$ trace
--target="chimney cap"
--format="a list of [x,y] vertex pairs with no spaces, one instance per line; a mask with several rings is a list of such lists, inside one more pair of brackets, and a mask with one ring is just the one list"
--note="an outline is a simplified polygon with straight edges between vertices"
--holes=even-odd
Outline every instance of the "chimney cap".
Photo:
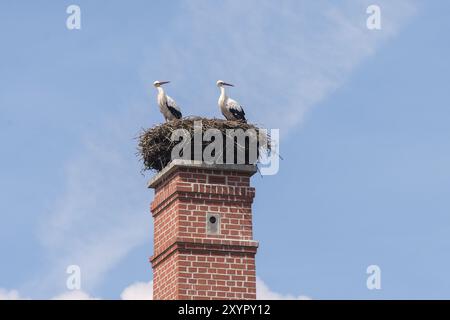
[[257,166],[249,164],[208,164],[202,161],[190,160],[178,159],[174,159],[162,170],[152,177],[148,183],[148,188],[155,188],[163,178],[171,173],[178,168],[193,168],[204,169],[217,170],[228,171],[245,172],[249,174],[250,176],[257,172]]

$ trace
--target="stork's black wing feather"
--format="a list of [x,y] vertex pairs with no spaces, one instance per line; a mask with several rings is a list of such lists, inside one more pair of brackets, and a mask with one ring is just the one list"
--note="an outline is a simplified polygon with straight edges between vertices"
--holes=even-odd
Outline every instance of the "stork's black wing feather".
[[248,122],[247,121],[245,117],[245,113],[242,107],[241,108],[240,110],[234,108],[230,108],[229,110],[236,119],[244,122]]
[[178,110],[166,103],[166,105],[169,111],[178,119],[180,119],[182,117],[182,113]]

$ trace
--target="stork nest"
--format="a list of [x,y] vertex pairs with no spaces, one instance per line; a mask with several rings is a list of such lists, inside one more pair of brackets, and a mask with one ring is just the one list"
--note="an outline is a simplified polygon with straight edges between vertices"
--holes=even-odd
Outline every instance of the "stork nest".
[[[215,157],[214,163],[221,163],[216,159],[220,158],[223,163],[252,164],[256,165],[262,151],[263,152],[269,153],[271,149],[271,143],[270,136],[255,125],[236,121],[230,121],[219,119],[210,119],[198,117],[191,117],[171,121],[157,125],[149,129],[142,130],[138,138],[138,155],[143,163],[143,171],[148,170],[153,170],[159,172],[173,160],[177,158],[181,159],[198,160],[198,152],[194,148],[194,122],[201,121],[201,140],[201,160],[204,161],[203,155],[206,147],[215,142],[215,138],[205,138],[205,132],[209,129],[215,129],[219,130],[222,136],[222,147],[220,151],[215,150],[211,153],[211,145],[208,149],[208,153]],[[241,129],[245,132],[251,133],[246,136],[244,142],[230,135],[233,129]],[[186,149],[174,156],[172,154],[173,148],[179,144],[188,143]],[[233,145],[234,152],[227,152],[227,141],[229,146]],[[178,129],[184,129],[184,137],[180,138]],[[249,151],[256,146],[256,160],[255,157],[255,150]],[[186,152],[186,156],[183,155],[184,151],[189,151],[189,147],[191,152]],[[245,162],[241,157],[245,153]],[[173,138],[178,132],[178,139]],[[197,136],[200,132],[197,128]]]

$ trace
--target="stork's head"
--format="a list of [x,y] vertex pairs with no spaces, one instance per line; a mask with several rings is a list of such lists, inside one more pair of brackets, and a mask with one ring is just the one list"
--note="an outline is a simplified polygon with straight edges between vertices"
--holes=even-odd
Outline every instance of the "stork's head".
[[234,86],[234,85],[227,83],[222,80],[218,80],[216,83],[216,84],[218,87],[229,86]]
[[156,81],[152,84],[156,87],[160,87],[160,86],[171,82],[169,81]]

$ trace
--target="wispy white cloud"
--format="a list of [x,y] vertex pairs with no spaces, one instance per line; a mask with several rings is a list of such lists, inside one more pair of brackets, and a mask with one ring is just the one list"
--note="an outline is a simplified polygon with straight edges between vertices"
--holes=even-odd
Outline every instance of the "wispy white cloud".
[[80,290],[76,290],[72,291],[68,291],[56,296],[51,299],[53,300],[98,300],[98,298],[94,298],[85,292]]
[[278,293],[271,290],[264,281],[262,281],[258,276],[257,278],[256,285],[257,295],[257,299],[260,300],[310,300],[311,298],[307,296],[303,295],[299,295],[295,296],[296,295]]
[[[153,300],[153,281],[148,282],[135,282],[124,289],[120,295],[121,300]],[[257,287],[257,299],[264,300],[308,300],[312,298],[304,295],[296,295],[278,293],[271,290],[264,281],[257,277],[256,285]],[[72,291],[66,291],[51,298],[53,300],[96,300],[100,298],[94,297],[82,290],[74,290]],[[6,290],[0,288],[0,300],[16,300],[23,299],[17,290]]]
[[149,281],[151,282],[137,282],[124,289],[122,293],[121,294],[121,299],[124,300],[149,300],[153,299],[153,281]]
[[[136,282],[130,285],[124,289],[120,295],[121,300],[149,300],[153,299],[153,282],[151,281],[149,282]],[[67,290],[57,295],[52,297],[51,300],[98,300],[101,298],[91,296],[90,294],[82,290]],[[8,290],[0,288],[0,300],[21,300],[26,299],[20,295],[18,290]]]
[[18,300],[22,299],[18,291],[16,290],[8,290],[0,288],[0,300]]
[[216,101],[219,93],[214,84],[217,79],[225,79],[238,85],[229,93],[245,106],[250,120],[272,127],[281,128],[285,132],[301,123],[309,109],[326,98],[346,81],[354,69],[375,52],[385,40],[395,35],[413,13],[415,6],[413,0],[395,1],[381,0],[376,2],[382,7],[383,29],[377,32],[366,30],[366,8],[372,1],[341,1],[337,3],[326,1],[255,1],[228,1],[186,1],[182,16],[173,30],[169,29],[167,33],[176,32],[185,36],[174,41],[170,36],[162,48],[152,51],[154,57],[145,70],[144,78],[149,82],[156,76],[174,77],[180,86],[173,89],[185,106],[186,112],[219,116]]
[[51,264],[46,277],[40,277],[32,286],[40,288],[41,292],[52,292],[65,290],[67,276],[66,269],[68,265],[80,265],[82,289],[90,290],[102,280],[104,275],[135,247],[146,242],[150,243],[151,233],[151,218],[148,207],[151,193],[145,188],[145,179],[139,174],[140,166],[135,155],[135,142],[133,138],[139,130],[132,125],[141,115],[137,109],[132,112],[123,114],[120,121],[113,119],[103,124],[99,132],[87,134],[84,146],[76,156],[69,160],[66,166],[66,183],[61,196],[55,204],[52,212],[45,216],[39,230],[39,236],[48,255]]
[[[87,293],[81,290],[76,290],[70,291],[68,290],[51,298],[51,300],[95,300],[99,299],[91,296]],[[26,298],[21,295],[18,290],[8,290],[0,288],[0,300],[29,300],[29,298]]]

